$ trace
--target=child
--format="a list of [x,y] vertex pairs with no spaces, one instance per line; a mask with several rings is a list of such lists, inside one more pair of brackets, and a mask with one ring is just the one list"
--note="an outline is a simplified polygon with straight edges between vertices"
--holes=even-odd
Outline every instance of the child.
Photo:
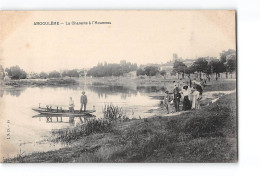
[[75,107],[74,102],[72,98],[73,97],[70,97],[69,104],[69,112],[73,112],[74,114],[74,105]]
[[172,97],[169,93],[169,91],[164,92],[166,93],[165,97],[164,98],[164,103],[166,107],[167,111],[167,114],[172,113],[171,101],[174,99]]

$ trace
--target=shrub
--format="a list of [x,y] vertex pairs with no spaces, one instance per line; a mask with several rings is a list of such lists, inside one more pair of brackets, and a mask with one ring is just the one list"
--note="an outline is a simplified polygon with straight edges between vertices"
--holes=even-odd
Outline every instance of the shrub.
[[102,119],[92,119],[83,124],[73,128],[69,128],[61,129],[57,131],[52,131],[53,135],[57,135],[56,136],[53,141],[54,142],[62,142],[69,143],[73,141],[88,135],[95,133],[99,133],[108,132],[112,129],[112,125],[110,122],[110,121]]
[[104,109],[103,107],[103,112],[104,118],[109,120],[110,121],[115,121],[119,120],[126,119],[126,116],[125,116],[122,108],[117,106],[112,105],[114,104],[108,104],[110,105],[105,105]]

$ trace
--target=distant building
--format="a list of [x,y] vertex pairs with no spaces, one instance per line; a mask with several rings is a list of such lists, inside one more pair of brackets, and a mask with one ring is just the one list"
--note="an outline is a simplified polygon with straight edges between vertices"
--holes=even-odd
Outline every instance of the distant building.
[[169,63],[165,63],[167,64],[163,64],[159,66],[159,70],[162,71],[163,70],[168,71],[172,71],[173,67],[173,64]]
[[178,55],[175,53],[173,53],[173,58],[172,62],[174,63],[178,58]]

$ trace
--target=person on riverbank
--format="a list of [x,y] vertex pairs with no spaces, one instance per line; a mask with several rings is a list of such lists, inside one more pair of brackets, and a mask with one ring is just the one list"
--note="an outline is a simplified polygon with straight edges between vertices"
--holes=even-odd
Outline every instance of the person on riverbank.
[[201,84],[197,82],[196,84],[196,88],[195,86],[196,90],[198,90],[201,96],[202,96],[203,89]]
[[175,81],[174,83],[173,96],[174,104],[176,113],[177,112],[179,111],[179,107],[181,95],[180,92],[178,85]]
[[73,101],[72,97],[70,97],[69,104],[69,112],[73,112],[74,114],[74,106],[75,108],[74,99]]
[[165,91],[166,94],[164,98],[164,103],[166,107],[167,113],[168,114],[173,112],[172,106],[171,103],[173,100],[172,96],[169,94],[169,91]]
[[189,75],[188,78],[188,84],[191,89],[192,86],[192,81]]
[[192,108],[193,109],[200,109],[200,101],[202,97],[202,88],[197,81],[196,83],[195,81],[196,86],[195,84],[195,91],[193,93]]
[[82,112],[82,108],[84,107],[84,113],[86,110],[87,100],[87,96],[85,95],[85,91],[83,91],[81,96],[80,103],[81,101],[81,105],[80,112]]
[[183,98],[183,111],[186,111],[191,109],[191,103],[189,99],[189,96],[191,92],[189,91],[191,90],[189,90],[187,85],[183,86],[183,92],[182,90]]

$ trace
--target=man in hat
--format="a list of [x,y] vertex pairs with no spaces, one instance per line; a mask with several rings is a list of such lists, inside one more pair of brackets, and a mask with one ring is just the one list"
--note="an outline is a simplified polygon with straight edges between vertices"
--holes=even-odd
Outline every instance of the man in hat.
[[81,105],[80,112],[82,112],[82,109],[84,105],[84,111],[86,111],[87,100],[87,96],[85,95],[85,91],[83,91],[81,96],[80,103],[81,101]]
[[173,84],[174,82],[173,96],[175,109],[177,113],[179,111],[179,107],[180,101],[181,96],[179,88],[176,82],[174,80]]

